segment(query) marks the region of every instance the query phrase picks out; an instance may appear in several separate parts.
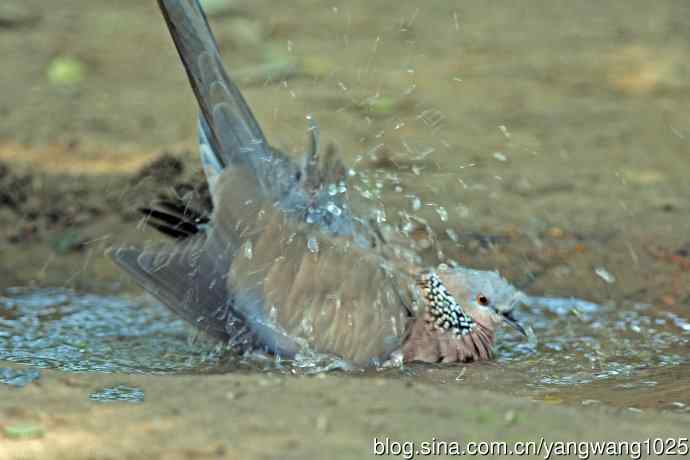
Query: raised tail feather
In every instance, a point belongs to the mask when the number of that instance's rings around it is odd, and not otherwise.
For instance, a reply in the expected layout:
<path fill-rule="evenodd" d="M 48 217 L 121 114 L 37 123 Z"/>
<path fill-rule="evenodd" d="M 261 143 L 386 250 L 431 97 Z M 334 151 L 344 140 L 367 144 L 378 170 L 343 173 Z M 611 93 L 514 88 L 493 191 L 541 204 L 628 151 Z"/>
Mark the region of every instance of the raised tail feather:
<path fill-rule="evenodd" d="M 329 184 L 325 180 L 335 181 L 346 180 L 345 167 L 330 157 L 319 171 L 314 167 L 319 165 L 318 138 L 314 123 L 310 124 L 311 146 L 305 164 L 301 166 L 290 160 L 285 154 L 270 146 L 259 125 L 239 90 L 229 77 L 223 66 L 217 45 L 198 0 L 157 0 L 186 71 L 200 108 L 199 123 L 199 137 L 201 148 L 201 159 L 213 193 L 218 175 L 224 168 L 237 167 L 247 170 L 256 178 L 257 187 L 256 194 L 275 203 L 280 208 L 300 220 L 310 220 L 317 224 L 322 224 L 323 230 L 341 235 L 350 233 L 352 229 L 351 216 L 342 204 L 344 196 L 330 197 L 325 190 Z M 338 217 L 334 219 L 325 213 L 325 209 L 331 202 L 338 207 Z"/>
<path fill-rule="evenodd" d="M 217 46 L 204 13 L 197 0 L 159 0 L 158 2 L 188 76 L 200 108 L 202 118 L 201 123 L 207 127 L 208 141 L 222 168 L 234 165 L 241 165 L 249 168 L 259 178 L 269 177 L 265 168 L 272 167 L 273 154 L 259 125 L 239 90 L 228 76 L 223 66 Z"/>

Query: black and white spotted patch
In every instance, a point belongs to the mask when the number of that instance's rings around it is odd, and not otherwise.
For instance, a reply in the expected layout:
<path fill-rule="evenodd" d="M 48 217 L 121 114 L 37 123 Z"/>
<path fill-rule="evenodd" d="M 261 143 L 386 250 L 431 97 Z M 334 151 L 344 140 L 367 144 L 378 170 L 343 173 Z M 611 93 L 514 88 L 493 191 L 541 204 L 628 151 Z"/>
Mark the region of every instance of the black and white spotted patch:
<path fill-rule="evenodd" d="M 475 328 L 475 323 L 470 316 L 465 313 L 461 306 L 456 300 L 448 291 L 436 273 L 432 272 L 425 272 L 419 276 L 418 284 L 427 305 L 427 311 L 433 323 L 437 328 L 453 332 L 457 337 L 469 334 Z"/>

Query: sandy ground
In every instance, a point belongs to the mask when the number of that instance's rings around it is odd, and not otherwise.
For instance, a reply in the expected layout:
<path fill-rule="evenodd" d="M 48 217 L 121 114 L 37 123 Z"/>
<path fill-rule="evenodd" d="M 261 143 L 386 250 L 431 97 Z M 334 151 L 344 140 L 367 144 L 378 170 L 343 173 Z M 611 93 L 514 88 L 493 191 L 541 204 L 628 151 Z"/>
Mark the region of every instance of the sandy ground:
<path fill-rule="evenodd" d="M 377 378 L 342 378 L 336 375 L 279 378 L 263 375 L 180 376 L 176 377 L 97 375 L 67 375 L 56 372 L 45 372 L 41 380 L 20 390 L 2 387 L 0 401 L 1 427 L 30 426 L 43 434 L 34 439 L 3 439 L 0 443 L 0 457 L 4 459 L 204 459 L 208 458 L 285 459 L 322 458 L 353 459 L 373 456 L 373 438 L 401 441 L 430 441 L 434 439 L 452 441 L 539 441 L 542 436 L 548 441 L 603 440 L 643 440 L 649 437 L 687 437 L 687 417 L 641 414 L 597 408 L 576 409 L 552 406 L 481 391 L 469 391 L 460 385 L 437 386 L 423 383 Z M 145 403 L 95 403 L 86 399 L 89 393 L 110 385 L 124 383 L 144 390 Z"/>
<path fill-rule="evenodd" d="M 685 1 L 643 2 L 528 2 L 518 8 L 507 0 L 481 6 L 469 2 L 353 1 L 324 4 L 306 0 L 298 2 L 235 2 L 231 12 L 212 18 L 225 58 L 272 142 L 290 152 L 300 152 L 305 140 L 305 114 L 312 113 L 320 123 L 324 142 L 333 142 L 347 163 L 363 168 L 400 166 L 412 192 L 451 211 L 446 222 L 435 221 L 437 229 L 453 228 L 465 239 L 449 254 L 471 267 L 497 268 L 531 293 L 650 302 L 686 317 L 690 300 L 690 190 L 687 186 L 690 97 L 687 63 L 690 9 Z M 136 207 L 172 190 L 171 183 L 196 185 L 200 177 L 195 157 L 193 97 L 153 1 L 64 0 L 51 7 L 38 0 L 9 0 L 16 8 L 13 21 L 0 21 L 0 53 L 5 71 L 0 73 L 0 286 L 63 286 L 90 292 L 122 293 L 136 291 L 103 255 L 109 246 L 158 237 L 140 228 Z M 404 380 L 353 376 L 285 377 L 260 375 L 174 376 L 82 375 L 43 371 L 42 379 L 22 389 L 0 386 L 0 458 L 363 458 L 370 452 L 373 435 L 412 439 L 533 440 L 543 434 L 547 440 L 687 436 L 688 418 L 655 413 L 653 401 L 643 414 L 604 408 L 583 408 L 577 390 L 566 408 L 468 388 Z M 94 389 L 122 382 L 144 389 L 145 403 L 94 403 L 87 398 Z M 282 82 L 269 83 L 256 67 L 286 63 L 299 69 Z M 13 439 L 6 430 L 22 424 L 41 428 L 38 439 Z M 605 265 L 617 278 L 615 285 L 602 282 L 592 268 Z M 679 390 L 672 382 L 689 375 L 668 376 L 668 392 Z"/>

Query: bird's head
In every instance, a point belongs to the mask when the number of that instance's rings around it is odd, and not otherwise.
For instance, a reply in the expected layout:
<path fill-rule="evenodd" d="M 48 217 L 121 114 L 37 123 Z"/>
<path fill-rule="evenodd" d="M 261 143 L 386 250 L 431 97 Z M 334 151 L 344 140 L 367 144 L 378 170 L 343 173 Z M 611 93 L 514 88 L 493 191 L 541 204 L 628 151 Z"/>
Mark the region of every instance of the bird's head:
<path fill-rule="evenodd" d="M 496 329 L 502 323 L 508 323 L 526 336 L 525 328 L 515 319 L 514 308 L 525 300 L 526 296 L 494 271 L 483 271 L 459 267 L 433 271 L 424 271 L 418 275 L 417 284 L 422 302 L 418 317 L 413 326 L 403 352 L 406 361 L 448 362 L 490 359 Z"/>
<path fill-rule="evenodd" d="M 527 299 L 526 295 L 517 289 L 506 280 L 496 271 L 487 271 L 458 267 L 438 271 L 437 276 L 448 291 L 471 318 L 485 327 L 495 328 L 502 323 L 507 323 L 517 330 L 523 335 L 527 335 L 525 328 L 517 320 L 515 316 L 515 309 Z"/>

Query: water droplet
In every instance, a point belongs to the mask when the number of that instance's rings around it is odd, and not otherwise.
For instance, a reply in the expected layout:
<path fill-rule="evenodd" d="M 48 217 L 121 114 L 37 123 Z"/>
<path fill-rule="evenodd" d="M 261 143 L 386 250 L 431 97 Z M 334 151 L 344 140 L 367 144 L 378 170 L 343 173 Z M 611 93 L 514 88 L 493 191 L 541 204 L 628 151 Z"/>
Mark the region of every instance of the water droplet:
<path fill-rule="evenodd" d="M 446 222 L 448 219 L 448 215 L 447 210 L 443 207 L 441 206 L 436 208 L 436 211 L 439 216 L 441 220 L 441 221 Z"/>
<path fill-rule="evenodd" d="M 450 229 L 446 229 L 446 233 L 451 241 L 456 242 L 456 244 L 459 240 L 458 234 L 454 230 L 449 228 Z"/>
<path fill-rule="evenodd" d="M 313 332 L 313 325 L 309 318 L 305 317 L 304 317 L 301 322 L 301 327 L 302 329 L 308 337 L 312 336 Z"/>
<path fill-rule="evenodd" d="M 243 252 L 244 257 L 251 260 L 253 257 L 253 245 L 251 240 L 247 240 L 243 245 L 242 254 Z"/>
<path fill-rule="evenodd" d="M 377 223 L 381 224 L 382 223 L 386 222 L 386 219 L 385 210 L 381 209 L 374 209 L 373 211 L 373 215 Z"/>
<path fill-rule="evenodd" d="M 318 240 L 314 237 L 310 237 L 307 242 L 307 246 L 310 252 L 313 253 L 317 253 L 319 250 L 319 245 Z"/>
<path fill-rule="evenodd" d="M 420 209 L 421 207 L 421 201 L 418 197 L 414 196 L 416 197 L 412 197 L 412 209 L 416 211 Z"/>
<path fill-rule="evenodd" d="M 334 215 L 335 216 L 340 216 L 342 212 L 340 208 L 332 202 L 329 202 L 326 207 L 327 211 Z"/>
<path fill-rule="evenodd" d="M 336 184 L 332 183 L 330 185 L 329 183 L 327 190 L 329 195 L 331 196 L 335 196 L 338 192 L 338 188 Z"/>
<path fill-rule="evenodd" d="M 338 192 L 341 193 L 345 193 L 347 190 L 347 186 L 345 182 L 340 182 L 338 186 Z"/>

